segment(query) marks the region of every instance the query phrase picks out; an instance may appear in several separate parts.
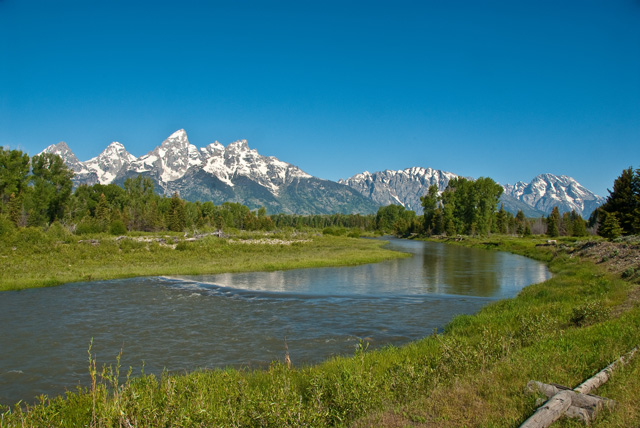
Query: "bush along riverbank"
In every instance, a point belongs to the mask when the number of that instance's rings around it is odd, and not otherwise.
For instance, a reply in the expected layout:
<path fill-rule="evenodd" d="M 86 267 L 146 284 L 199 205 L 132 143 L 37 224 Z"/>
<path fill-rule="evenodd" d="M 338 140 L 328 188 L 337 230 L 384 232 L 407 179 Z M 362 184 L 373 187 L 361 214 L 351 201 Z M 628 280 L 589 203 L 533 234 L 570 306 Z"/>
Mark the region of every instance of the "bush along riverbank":
<path fill-rule="evenodd" d="M 434 333 L 421 340 L 399 348 L 391 347 L 369 352 L 366 342 L 361 342 L 351 357 L 335 358 L 313 367 L 288 366 L 284 349 L 282 361 L 273 363 L 268 370 L 204 370 L 186 374 L 143 375 L 135 378 L 127 377 L 117 364 L 103 367 L 89 351 L 87 375 L 91 386 L 67 393 L 66 397 L 42 397 L 33 405 L 20 404 L 0 410 L 1 427 L 28 426 L 128 426 L 149 427 L 172 426 L 517 426 L 535 412 L 537 395 L 526 392 L 527 381 L 532 380 L 574 387 L 640 343 L 640 312 L 637 277 L 609 272 L 602 261 L 595 261 L 580 253 L 585 243 L 559 240 L 558 245 L 547 245 L 543 240 L 502 238 L 489 241 L 468 241 L 461 244 L 504 249 L 546 261 L 555 276 L 546 282 L 527 287 L 515 298 L 490 304 L 474 316 L 458 316 L 440 333 Z M 638 426 L 640 422 L 640 358 L 636 358 L 616 372 L 610 381 L 593 393 L 618 401 L 615 409 L 601 411 L 591 426 Z M 557 426 L 580 426 L 577 422 L 562 419 Z"/>

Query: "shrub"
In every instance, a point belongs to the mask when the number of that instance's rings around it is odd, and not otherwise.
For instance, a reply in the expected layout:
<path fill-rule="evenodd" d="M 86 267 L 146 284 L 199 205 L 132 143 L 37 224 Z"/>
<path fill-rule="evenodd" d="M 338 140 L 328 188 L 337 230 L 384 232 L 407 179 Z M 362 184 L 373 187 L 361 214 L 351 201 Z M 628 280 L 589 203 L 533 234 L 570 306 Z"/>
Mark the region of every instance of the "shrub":
<path fill-rule="evenodd" d="M 89 234 L 93 234 L 105 232 L 105 228 L 103 224 L 100 223 L 94 219 L 89 217 L 84 217 L 76 227 L 75 233 L 78 235 Z"/>
<path fill-rule="evenodd" d="M 61 224 L 57 221 L 56 221 L 50 225 L 47 231 L 47 235 L 53 240 L 62 241 L 68 242 L 71 238 L 71 234 L 68 229 Z"/>
<path fill-rule="evenodd" d="M 570 319 L 571 324 L 578 327 L 587 326 L 608 319 L 610 314 L 610 309 L 604 306 L 600 302 L 589 302 L 573 309 Z"/>
<path fill-rule="evenodd" d="M 13 222 L 3 215 L 0 215 L 0 237 L 8 236 L 13 234 L 15 232 L 16 228 Z"/>
<path fill-rule="evenodd" d="M 359 229 L 354 229 L 350 232 L 349 232 L 347 236 L 351 238 L 360 238 L 361 234 Z"/>
<path fill-rule="evenodd" d="M 112 221 L 109 227 L 109 233 L 112 235 L 123 235 L 127 233 L 127 229 L 123 221 L 118 219 L 116 220 Z"/>
<path fill-rule="evenodd" d="M 322 231 L 323 235 L 344 236 L 348 233 L 347 232 L 346 228 L 332 227 L 327 227 Z"/>

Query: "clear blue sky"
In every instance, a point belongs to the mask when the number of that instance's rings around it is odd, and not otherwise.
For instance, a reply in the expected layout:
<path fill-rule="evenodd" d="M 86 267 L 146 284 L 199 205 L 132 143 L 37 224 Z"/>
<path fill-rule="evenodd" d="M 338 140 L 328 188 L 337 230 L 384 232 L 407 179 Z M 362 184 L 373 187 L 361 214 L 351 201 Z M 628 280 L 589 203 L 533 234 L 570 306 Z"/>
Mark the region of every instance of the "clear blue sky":
<path fill-rule="evenodd" d="M 120 141 L 135 157 L 147 153 L 177 129 L 186 128 L 190 142 L 200 148 L 216 140 L 226 145 L 238 139 L 248 139 L 250 147 L 296 165 L 314 176 L 335 180 L 367 170 L 401 169 L 414 166 L 430 167 L 473 177 L 488 176 L 504 184 L 530 180 L 537 174 L 546 172 L 571 176 L 603 197 L 615 178 L 628 166 L 640 167 L 640 0 L 520 1 L 371 1 L 241 1 L 0 0 L 0 145 L 36 154 L 49 145 L 65 140 L 81 161 L 97 155 L 112 141 Z"/>

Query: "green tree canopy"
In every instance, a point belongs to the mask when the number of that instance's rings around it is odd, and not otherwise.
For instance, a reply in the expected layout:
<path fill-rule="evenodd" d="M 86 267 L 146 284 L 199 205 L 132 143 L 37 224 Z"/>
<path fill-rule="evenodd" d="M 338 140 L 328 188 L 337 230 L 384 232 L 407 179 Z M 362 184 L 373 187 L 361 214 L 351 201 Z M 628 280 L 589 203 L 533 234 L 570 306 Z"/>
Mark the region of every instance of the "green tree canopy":
<path fill-rule="evenodd" d="M 49 153 L 43 153 L 33 157 L 31 161 L 32 169 L 32 174 L 30 178 L 33 185 L 30 195 L 29 214 L 30 218 L 29 223 L 33 225 L 42 225 L 50 223 L 56 220 L 62 220 L 65 212 L 65 208 L 71 194 L 73 183 L 72 184 L 73 171 L 66 166 L 60 156 Z"/>
<path fill-rule="evenodd" d="M 598 215 L 601 221 L 601 229 L 606 220 L 609 219 L 609 227 L 613 221 L 610 217 L 599 213 L 606 213 L 610 215 L 614 215 L 622 234 L 627 235 L 640 233 L 640 169 L 634 171 L 631 166 L 627 169 L 623 170 L 621 175 L 614 181 L 613 190 L 609 190 L 609 195 L 606 202 L 598 210 Z M 608 227 L 604 233 L 609 234 L 610 230 Z M 599 234 L 603 235 L 599 229 Z"/>
<path fill-rule="evenodd" d="M 17 197 L 25 191 L 28 185 L 28 179 L 30 160 L 28 155 L 19 150 L 9 150 L 0 147 L 0 201 L 3 205 L 7 204 L 12 194 Z"/>
<path fill-rule="evenodd" d="M 458 233 L 487 235 L 491 230 L 495 218 L 498 201 L 503 191 L 502 187 L 490 178 L 481 177 L 474 181 L 459 177 L 449 181 L 448 185 L 441 197 L 442 202 L 445 228 L 448 235 L 453 232 Z"/>

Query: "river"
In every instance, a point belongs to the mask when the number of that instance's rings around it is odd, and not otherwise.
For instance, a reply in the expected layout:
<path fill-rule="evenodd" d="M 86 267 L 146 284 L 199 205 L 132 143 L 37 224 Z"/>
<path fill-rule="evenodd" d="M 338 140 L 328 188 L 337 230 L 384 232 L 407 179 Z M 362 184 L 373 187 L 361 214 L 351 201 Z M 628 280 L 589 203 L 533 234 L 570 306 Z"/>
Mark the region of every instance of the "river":
<path fill-rule="evenodd" d="M 267 367 L 270 362 L 284 359 L 286 342 L 293 365 L 313 364 L 334 356 L 352 354 L 360 340 L 367 340 L 373 348 L 389 345 L 401 345 L 420 338 L 443 326 L 456 315 L 474 313 L 490 302 L 515 296 L 524 286 L 544 281 L 551 276 L 544 264 L 512 254 L 426 242 L 390 239 L 390 248 L 412 253 L 413 257 L 354 267 L 328 268 L 183 277 L 152 277 L 70 284 L 54 287 L 0 293 L 0 403 L 7 405 L 22 400 L 32 403 L 39 394 L 56 395 L 89 383 L 88 350 L 91 341 L 98 366 L 115 363 L 117 354 L 122 350 L 123 373 L 131 366 L 135 377 L 144 366 L 144 373 L 183 372 L 200 368 L 249 367 Z"/>

